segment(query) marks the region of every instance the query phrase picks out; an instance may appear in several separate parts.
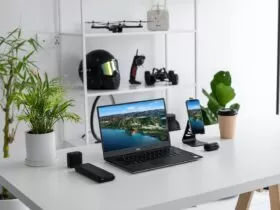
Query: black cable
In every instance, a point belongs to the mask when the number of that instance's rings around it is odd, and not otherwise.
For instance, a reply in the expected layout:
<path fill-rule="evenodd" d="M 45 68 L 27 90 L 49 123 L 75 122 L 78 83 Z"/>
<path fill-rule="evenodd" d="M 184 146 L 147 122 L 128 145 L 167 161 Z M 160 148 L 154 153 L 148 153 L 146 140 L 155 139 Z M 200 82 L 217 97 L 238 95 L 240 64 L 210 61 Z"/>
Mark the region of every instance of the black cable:
<path fill-rule="evenodd" d="M 101 139 L 99 138 L 95 132 L 93 123 L 94 117 L 94 115 L 95 109 L 99 100 L 101 96 L 97 96 L 95 99 L 95 101 L 93 103 L 90 116 L 90 127 L 92 134 L 94 138 L 95 139 L 96 139 L 95 143 L 101 143 Z"/>
<path fill-rule="evenodd" d="M 93 123 L 94 119 L 95 110 L 98 102 L 101 97 L 102 96 L 97 96 L 95 99 L 95 100 L 92 106 L 90 118 L 90 126 L 93 137 L 96 139 L 95 143 L 101 143 L 101 139 L 97 136 L 96 132 L 95 132 Z M 112 104 L 115 104 L 115 100 L 113 96 L 114 95 L 110 95 L 110 97 Z"/>

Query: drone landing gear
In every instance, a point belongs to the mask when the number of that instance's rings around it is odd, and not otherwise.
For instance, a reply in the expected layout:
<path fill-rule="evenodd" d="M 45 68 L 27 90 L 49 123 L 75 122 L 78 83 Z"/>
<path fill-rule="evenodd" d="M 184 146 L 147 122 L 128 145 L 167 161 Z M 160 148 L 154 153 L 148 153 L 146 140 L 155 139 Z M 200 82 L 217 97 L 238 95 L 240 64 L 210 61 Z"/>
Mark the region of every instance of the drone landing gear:
<path fill-rule="evenodd" d="M 189 145 L 187 146 L 196 147 L 204 146 L 207 143 L 197 140 L 195 134 L 192 133 L 189 123 L 189 122 L 188 120 L 187 125 L 182 141 L 183 143 Z"/>

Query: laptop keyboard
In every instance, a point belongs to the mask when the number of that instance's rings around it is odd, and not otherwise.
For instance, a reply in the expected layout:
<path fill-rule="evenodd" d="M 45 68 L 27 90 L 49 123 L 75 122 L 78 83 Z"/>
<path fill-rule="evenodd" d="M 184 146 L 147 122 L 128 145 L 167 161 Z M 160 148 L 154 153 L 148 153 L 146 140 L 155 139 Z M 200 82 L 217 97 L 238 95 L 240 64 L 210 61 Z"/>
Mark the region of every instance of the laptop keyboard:
<path fill-rule="evenodd" d="M 118 161 L 121 161 L 127 165 L 136 164 L 140 164 L 148 161 L 162 158 L 166 157 L 170 157 L 180 155 L 180 153 L 178 149 L 171 147 L 167 147 L 169 148 L 166 148 L 158 150 L 146 151 L 135 154 L 124 155 L 117 158 Z"/>

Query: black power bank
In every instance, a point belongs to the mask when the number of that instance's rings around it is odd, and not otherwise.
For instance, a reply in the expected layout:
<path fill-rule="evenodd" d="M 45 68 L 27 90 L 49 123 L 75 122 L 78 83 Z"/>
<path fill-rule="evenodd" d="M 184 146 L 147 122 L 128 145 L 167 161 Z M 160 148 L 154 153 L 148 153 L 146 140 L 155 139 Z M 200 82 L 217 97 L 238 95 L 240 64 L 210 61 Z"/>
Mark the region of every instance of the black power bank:
<path fill-rule="evenodd" d="M 82 164 L 76 167 L 75 168 L 76 172 L 77 172 L 99 183 L 102 183 L 114 180 L 115 178 L 115 176 L 111 173 L 93 165 L 89 163 L 84 163 L 86 164 Z"/>

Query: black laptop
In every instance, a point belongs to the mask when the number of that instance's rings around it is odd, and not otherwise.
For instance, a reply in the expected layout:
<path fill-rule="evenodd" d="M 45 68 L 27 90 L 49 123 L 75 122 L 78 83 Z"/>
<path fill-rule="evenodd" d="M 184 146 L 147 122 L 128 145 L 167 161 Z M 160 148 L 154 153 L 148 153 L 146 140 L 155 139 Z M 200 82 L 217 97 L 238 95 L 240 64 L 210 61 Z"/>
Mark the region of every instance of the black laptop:
<path fill-rule="evenodd" d="M 198 160 L 203 157 L 193 153 L 171 146 L 167 122 L 166 111 L 164 99 L 158 99 L 154 100 L 151 100 L 105 106 L 98 106 L 98 112 L 99 122 L 101 134 L 104 159 L 114 165 L 131 173 L 137 173 L 160 168 L 181 164 Z"/>

